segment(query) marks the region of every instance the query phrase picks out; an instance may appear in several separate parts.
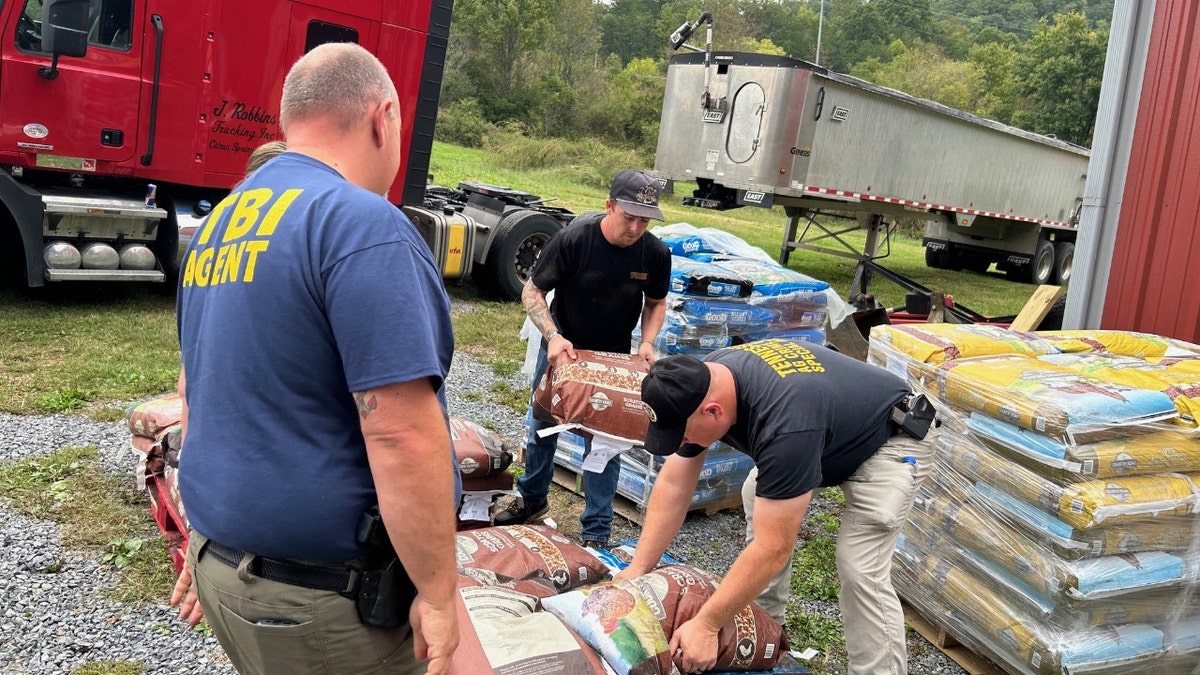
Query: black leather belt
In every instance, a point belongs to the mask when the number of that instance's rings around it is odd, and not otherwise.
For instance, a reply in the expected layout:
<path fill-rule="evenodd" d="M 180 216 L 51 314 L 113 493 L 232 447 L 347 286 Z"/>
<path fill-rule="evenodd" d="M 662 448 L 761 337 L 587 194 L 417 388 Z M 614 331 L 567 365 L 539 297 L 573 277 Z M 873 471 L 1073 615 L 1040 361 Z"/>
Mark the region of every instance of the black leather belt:
<path fill-rule="evenodd" d="M 359 576 L 359 571 L 343 566 L 321 566 L 293 561 L 254 556 L 246 569 L 255 576 L 278 582 L 316 590 L 337 591 L 345 594 L 353 592 Z M 200 555 L 207 553 L 224 563 L 235 568 L 239 567 L 246 552 L 241 550 L 221 545 L 209 539 Z"/>

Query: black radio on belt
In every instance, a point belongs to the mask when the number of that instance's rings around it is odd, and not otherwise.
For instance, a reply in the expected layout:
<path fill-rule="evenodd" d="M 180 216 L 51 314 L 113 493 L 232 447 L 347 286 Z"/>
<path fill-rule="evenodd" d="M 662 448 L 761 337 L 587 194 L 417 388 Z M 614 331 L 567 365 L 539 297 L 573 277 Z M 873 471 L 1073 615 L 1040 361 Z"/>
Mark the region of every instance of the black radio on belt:
<path fill-rule="evenodd" d="M 925 395 L 917 394 L 906 397 L 896 404 L 891 413 L 891 420 L 898 430 L 917 440 L 923 440 L 934 422 L 936 411 Z"/>
<path fill-rule="evenodd" d="M 359 581 L 351 596 L 355 601 L 360 620 L 366 626 L 384 629 L 394 629 L 408 622 L 409 610 L 416 596 L 417 591 L 392 545 L 377 506 L 373 506 L 363 514 L 356 532 L 356 540 L 370 551 L 360 572 Z"/>

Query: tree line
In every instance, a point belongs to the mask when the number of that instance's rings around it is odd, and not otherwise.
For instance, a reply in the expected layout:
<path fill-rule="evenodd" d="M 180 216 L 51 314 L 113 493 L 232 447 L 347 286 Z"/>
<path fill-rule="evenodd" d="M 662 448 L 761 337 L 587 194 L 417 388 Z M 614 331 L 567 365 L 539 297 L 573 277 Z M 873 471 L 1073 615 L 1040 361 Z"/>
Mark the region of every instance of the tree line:
<path fill-rule="evenodd" d="M 626 148 L 655 148 L 672 31 L 706 11 L 713 15 L 713 49 L 761 52 L 815 61 L 819 49 L 820 66 L 995 120 L 1090 147 L 1114 0 L 824 0 L 531 0 L 455 0 L 437 133 L 440 139 L 478 148 L 491 128 L 506 127 L 528 136 L 571 139 L 592 138 Z M 690 40 L 703 47 L 703 27 Z"/>

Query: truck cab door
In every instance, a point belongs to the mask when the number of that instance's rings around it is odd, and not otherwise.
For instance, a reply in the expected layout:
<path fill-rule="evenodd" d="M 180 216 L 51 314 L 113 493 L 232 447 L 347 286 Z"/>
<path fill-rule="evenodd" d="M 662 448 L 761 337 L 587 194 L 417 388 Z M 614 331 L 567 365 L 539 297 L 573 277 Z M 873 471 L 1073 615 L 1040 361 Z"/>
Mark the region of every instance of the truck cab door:
<path fill-rule="evenodd" d="M 21 6 L 0 37 L 0 101 L 0 152 L 29 154 L 29 164 L 83 171 L 98 171 L 98 163 L 120 163 L 134 156 L 139 135 L 137 130 L 140 104 L 143 39 L 136 27 L 145 19 L 146 3 L 133 0 L 89 0 L 88 48 L 84 57 L 60 57 L 53 78 L 44 75 L 52 59 L 42 49 L 43 0 L 12 0 Z"/>

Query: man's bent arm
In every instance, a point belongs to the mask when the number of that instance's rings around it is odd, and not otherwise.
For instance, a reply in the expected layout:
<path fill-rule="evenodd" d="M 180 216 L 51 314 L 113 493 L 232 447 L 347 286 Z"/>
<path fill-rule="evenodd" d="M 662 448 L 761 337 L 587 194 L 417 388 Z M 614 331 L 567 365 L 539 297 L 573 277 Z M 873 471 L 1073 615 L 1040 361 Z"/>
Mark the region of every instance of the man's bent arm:
<path fill-rule="evenodd" d="M 797 497 L 781 500 L 756 497 L 753 518 L 754 538 L 737 558 L 718 588 L 693 619 L 700 621 L 711 630 L 717 631 L 731 620 L 761 593 L 786 562 L 792 551 L 799 529 L 812 495 L 811 491 Z"/>
<path fill-rule="evenodd" d="M 381 515 L 393 545 L 418 590 L 431 601 L 450 603 L 454 595 L 456 562 L 454 547 L 455 519 L 451 446 L 445 415 L 429 379 L 422 379 L 377 388 L 355 394 L 369 462 L 377 493 Z"/>
<path fill-rule="evenodd" d="M 418 592 L 409 613 L 414 640 L 414 655 L 417 660 L 428 660 L 428 672 L 440 675 L 449 671 L 450 660 L 460 638 L 455 606 L 456 590 L 455 517 L 453 464 L 446 418 L 430 380 L 424 379 L 384 386 L 355 394 L 370 466 L 378 497 L 380 511 L 391 542 Z"/>
<path fill-rule="evenodd" d="M 668 457 L 659 471 L 646 508 L 646 519 L 636 547 L 633 560 L 628 567 L 615 577 L 620 578 L 635 578 L 653 570 L 680 529 L 685 517 L 707 454 L 706 450 L 695 457 L 687 458 L 676 455 Z"/>
<path fill-rule="evenodd" d="M 536 286 L 531 279 L 526 281 L 521 294 L 522 304 L 530 320 L 543 336 L 558 329 L 553 319 L 546 299 L 547 293 Z"/>
<path fill-rule="evenodd" d="M 666 299 L 653 299 L 646 297 L 644 301 L 641 320 L 643 341 L 652 343 L 662 328 L 665 318 L 667 306 Z"/>

